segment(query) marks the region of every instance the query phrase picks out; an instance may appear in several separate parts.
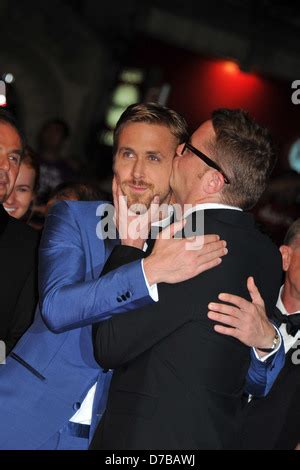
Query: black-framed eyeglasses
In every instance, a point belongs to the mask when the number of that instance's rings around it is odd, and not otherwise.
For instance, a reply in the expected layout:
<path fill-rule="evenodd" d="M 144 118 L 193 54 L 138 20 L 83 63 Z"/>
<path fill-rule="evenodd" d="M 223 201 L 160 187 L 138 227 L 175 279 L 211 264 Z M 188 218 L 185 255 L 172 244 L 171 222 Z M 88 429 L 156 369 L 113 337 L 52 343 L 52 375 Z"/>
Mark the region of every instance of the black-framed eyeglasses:
<path fill-rule="evenodd" d="M 181 153 L 183 154 L 184 153 L 186 149 L 188 149 L 197 156 L 209 166 L 220 172 L 223 176 L 225 184 L 230 184 L 230 182 L 228 178 L 221 168 L 220 167 L 220 166 L 199 150 L 190 144 L 191 143 L 186 142 Z"/>

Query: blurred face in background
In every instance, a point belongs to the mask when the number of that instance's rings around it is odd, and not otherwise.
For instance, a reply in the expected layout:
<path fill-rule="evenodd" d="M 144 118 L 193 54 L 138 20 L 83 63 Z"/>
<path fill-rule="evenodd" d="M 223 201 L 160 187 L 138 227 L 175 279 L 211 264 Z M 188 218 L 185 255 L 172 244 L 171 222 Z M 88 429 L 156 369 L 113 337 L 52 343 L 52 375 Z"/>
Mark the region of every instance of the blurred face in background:
<path fill-rule="evenodd" d="M 286 273 L 285 284 L 285 289 L 288 289 L 291 296 L 295 298 L 300 298 L 300 234 L 298 234 L 293 241 L 289 246 L 283 245 L 279 248 L 282 256 L 282 261 L 283 269 Z"/>
<path fill-rule="evenodd" d="M 21 163 L 19 173 L 14 187 L 12 192 L 3 205 L 6 211 L 13 217 L 17 219 L 21 218 L 26 214 L 29 209 L 31 204 L 33 201 L 35 196 L 34 189 L 35 185 L 36 173 L 34 169 L 25 163 Z"/>
<path fill-rule="evenodd" d="M 4 202 L 10 194 L 14 186 L 19 170 L 22 151 L 22 146 L 20 136 L 13 126 L 4 122 L 0 122 L 0 203 Z"/>
<path fill-rule="evenodd" d="M 52 206 L 61 201 L 68 200 L 79 200 L 79 198 L 75 191 L 71 190 L 66 190 L 66 191 L 56 195 L 51 198 L 47 203 L 46 209 L 46 213 L 48 213 L 49 210 Z"/>
<path fill-rule="evenodd" d="M 127 205 L 135 211 L 140 210 L 138 205 L 142 204 L 148 208 L 155 195 L 159 195 L 160 203 L 168 203 L 171 195 L 169 181 L 172 169 L 172 164 L 178 142 L 167 126 L 161 125 L 140 123 L 130 123 L 124 126 L 119 136 L 118 143 L 118 147 L 114 159 L 114 170 L 116 181 L 120 186 L 124 195 L 127 196 Z"/>

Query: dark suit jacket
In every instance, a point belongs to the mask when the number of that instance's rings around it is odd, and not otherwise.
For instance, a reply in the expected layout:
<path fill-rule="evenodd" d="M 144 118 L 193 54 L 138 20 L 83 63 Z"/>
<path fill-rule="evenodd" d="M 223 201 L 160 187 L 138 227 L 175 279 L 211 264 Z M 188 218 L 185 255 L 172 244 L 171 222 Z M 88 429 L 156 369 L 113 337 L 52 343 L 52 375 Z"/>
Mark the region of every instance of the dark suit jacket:
<path fill-rule="evenodd" d="M 293 450 L 300 441 L 300 345 L 295 349 L 290 349 L 287 354 L 285 364 L 268 395 L 263 398 L 253 398 L 251 402 L 245 406 L 242 433 L 242 448 L 246 450 L 270 450 L 274 449 L 287 450 Z"/>
<path fill-rule="evenodd" d="M 0 328 L 0 339 L 5 341 L 7 354 L 11 350 L 32 322 L 37 299 L 37 253 L 39 234 L 30 227 L 8 215 L 0 203 L 0 254 L 1 258 L 0 271 L 1 301 Z"/>
<path fill-rule="evenodd" d="M 114 449 L 225 449 L 237 447 L 238 421 L 245 378 L 249 365 L 249 348 L 233 338 L 217 334 L 213 329 L 213 323 L 207 316 L 209 301 L 216 301 L 220 292 L 228 292 L 249 298 L 245 280 L 249 275 L 253 276 L 266 302 L 267 310 L 272 311 L 277 299 L 281 278 L 280 256 L 277 247 L 256 229 L 251 215 L 235 210 L 214 209 L 205 211 L 205 233 L 216 233 L 226 240 L 229 252 L 219 266 L 188 281 L 176 284 L 159 284 L 159 302 L 148 307 L 123 315 L 118 315 L 97 325 L 94 332 L 95 359 L 105 368 L 114 370 L 106 411 L 95 435 L 91 448 Z M 186 231 L 196 217 L 195 212 L 186 223 Z M 115 252 L 120 252 L 124 247 L 119 247 Z M 115 267 L 113 258 L 110 267 Z M 125 254 L 119 264 L 125 261 Z"/>

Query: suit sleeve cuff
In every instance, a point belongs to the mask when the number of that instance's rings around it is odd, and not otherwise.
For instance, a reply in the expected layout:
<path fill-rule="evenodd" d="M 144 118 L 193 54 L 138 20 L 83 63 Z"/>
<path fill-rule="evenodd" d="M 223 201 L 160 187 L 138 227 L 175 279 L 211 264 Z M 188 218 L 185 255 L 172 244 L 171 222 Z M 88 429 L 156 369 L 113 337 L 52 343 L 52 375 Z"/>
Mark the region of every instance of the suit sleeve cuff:
<path fill-rule="evenodd" d="M 259 356 L 255 348 L 252 348 L 256 358 L 261 362 L 264 362 L 275 354 L 277 353 L 281 346 L 282 341 L 282 337 L 280 332 L 278 328 L 273 324 L 273 326 L 275 329 L 280 339 L 279 343 L 273 351 L 262 357 L 259 357 Z"/>
<path fill-rule="evenodd" d="M 147 278 L 144 271 L 144 267 L 143 264 L 144 260 L 141 260 L 141 264 L 144 277 L 145 282 L 149 293 L 149 295 L 152 299 L 153 301 L 157 302 L 159 299 L 158 293 L 157 284 L 149 285 Z"/>

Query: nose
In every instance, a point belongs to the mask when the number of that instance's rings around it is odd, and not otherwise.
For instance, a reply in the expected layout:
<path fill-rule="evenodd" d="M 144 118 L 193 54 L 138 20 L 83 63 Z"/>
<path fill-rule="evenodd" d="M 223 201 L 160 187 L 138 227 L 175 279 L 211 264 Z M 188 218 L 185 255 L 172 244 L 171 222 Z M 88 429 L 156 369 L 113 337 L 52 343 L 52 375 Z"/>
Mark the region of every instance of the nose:
<path fill-rule="evenodd" d="M 5 171 L 9 171 L 10 167 L 10 162 L 6 155 L 0 155 L 0 169 Z"/>
<path fill-rule="evenodd" d="M 144 176 L 144 163 L 141 159 L 137 159 L 134 164 L 133 168 L 132 169 L 132 174 L 135 179 L 142 179 Z"/>

